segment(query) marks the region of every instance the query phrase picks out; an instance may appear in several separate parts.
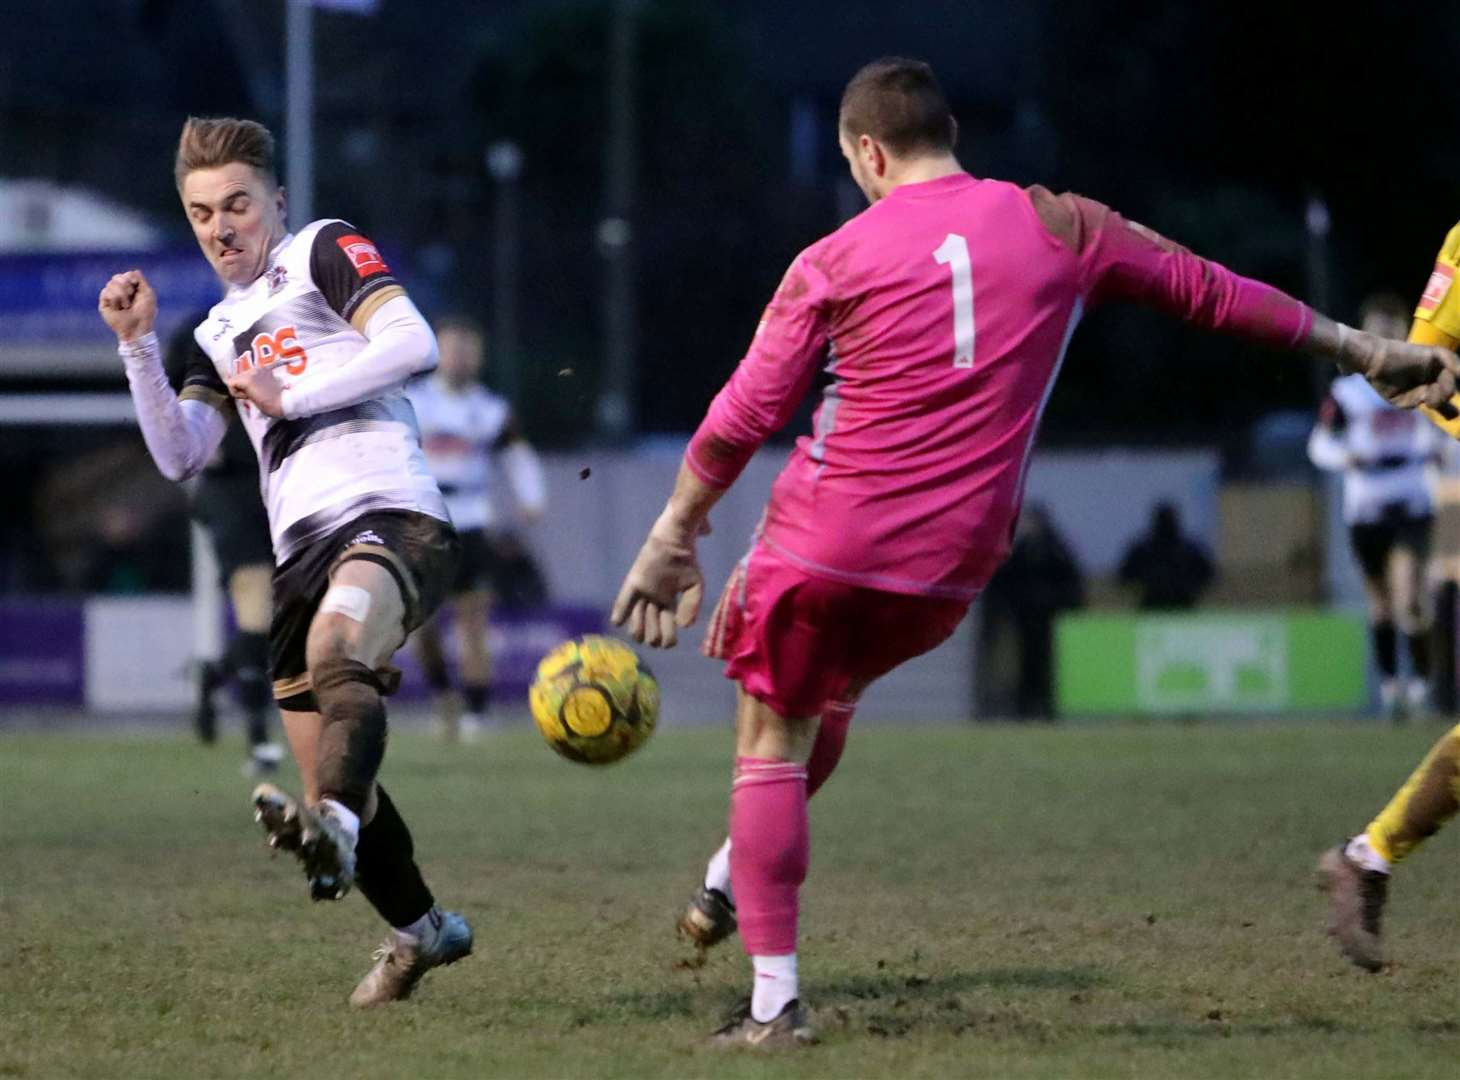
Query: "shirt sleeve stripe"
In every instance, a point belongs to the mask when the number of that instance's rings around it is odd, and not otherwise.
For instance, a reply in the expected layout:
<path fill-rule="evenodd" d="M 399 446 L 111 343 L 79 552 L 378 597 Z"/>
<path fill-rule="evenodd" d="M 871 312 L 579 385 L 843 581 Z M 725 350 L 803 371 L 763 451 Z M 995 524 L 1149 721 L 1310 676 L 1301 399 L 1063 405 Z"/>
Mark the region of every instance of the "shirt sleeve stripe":
<path fill-rule="evenodd" d="M 371 316 L 385 303 L 394 297 L 406 295 L 404 288 L 392 282 L 372 291 L 362 290 L 365 295 L 349 317 L 350 324 L 359 332 L 363 334 Z"/>
<path fill-rule="evenodd" d="M 178 401 L 198 400 L 210 406 L 227 416 L 231 415 L 231 400 L 228 395 L 199 384 L 193 384 L 184 387 L 178 396 Z"/>

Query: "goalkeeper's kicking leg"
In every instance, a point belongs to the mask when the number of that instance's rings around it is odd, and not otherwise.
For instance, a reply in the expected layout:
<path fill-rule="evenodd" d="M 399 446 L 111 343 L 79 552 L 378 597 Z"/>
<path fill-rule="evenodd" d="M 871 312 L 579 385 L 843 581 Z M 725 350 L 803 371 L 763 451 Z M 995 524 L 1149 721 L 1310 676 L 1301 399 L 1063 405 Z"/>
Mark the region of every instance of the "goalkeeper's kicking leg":
<path fill-rule="evenodd" d="M 692 895 L 677 925 L 678 932 L 700 949 L 707 949 L 726 939 L 736 931 L 737 923 L 730 869 L 731 840 L 727 837 L 708 862 L 703 883 Z M 839 763 L 857 702 L 863 687 L 858 686 L 825 707 L 807 765 L 806 793 L 808 800 L 820 789 Z"/>
<path fill-rule="evenodd" d="M 1382 916 L 1392 868 L 1460 811 L 1460 725 L 1440 737 L 1423 761 L 1364 832 L 1322 854 L 1319 865 L 1322 882 L 1330 897 L 1329 932 L 1336 940 L 1345 956 L 1358 966 L 1378 972 L 1384 964 L 1381 943 Z"/>

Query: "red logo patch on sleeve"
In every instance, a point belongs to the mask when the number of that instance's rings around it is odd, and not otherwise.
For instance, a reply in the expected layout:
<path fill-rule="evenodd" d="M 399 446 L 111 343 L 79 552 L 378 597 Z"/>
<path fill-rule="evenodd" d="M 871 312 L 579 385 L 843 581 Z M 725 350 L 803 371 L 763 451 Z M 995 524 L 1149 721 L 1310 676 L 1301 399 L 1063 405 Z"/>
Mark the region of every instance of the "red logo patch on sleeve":
<path fill-rule="evenodd" d="M 1455 274 L 1455 269 L 1443 263 L 1437 263 L 1429 279 L 1418 306 L 1421 311 L 1435 311 L 1447 295 Z"/>
<path fill-rule="evenodd" d="M 337 238 L 337 244 L 349 259 L 359 277 L 364 278 L 377 273 L 390 271 L 375 245 L 359 234 L 351 234 Z"/>

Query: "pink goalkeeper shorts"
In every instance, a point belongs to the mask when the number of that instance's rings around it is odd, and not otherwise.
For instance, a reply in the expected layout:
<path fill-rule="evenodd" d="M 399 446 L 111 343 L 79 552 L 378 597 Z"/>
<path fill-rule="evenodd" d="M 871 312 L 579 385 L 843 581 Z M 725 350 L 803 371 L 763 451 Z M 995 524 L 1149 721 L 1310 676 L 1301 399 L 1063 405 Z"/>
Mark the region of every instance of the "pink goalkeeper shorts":
<path fill-rule="evenodd" d="M 887 592 L 811 576 L 758 541 L 731 575 L 710 620 L 702 647 L 703 654 L 726 662 L 725 675 L 785 718 L 818 716 L 829 702 L 861 688 L 902 664 L 936 647 L 951 635 L 968 610 L 968 601 Z"/>

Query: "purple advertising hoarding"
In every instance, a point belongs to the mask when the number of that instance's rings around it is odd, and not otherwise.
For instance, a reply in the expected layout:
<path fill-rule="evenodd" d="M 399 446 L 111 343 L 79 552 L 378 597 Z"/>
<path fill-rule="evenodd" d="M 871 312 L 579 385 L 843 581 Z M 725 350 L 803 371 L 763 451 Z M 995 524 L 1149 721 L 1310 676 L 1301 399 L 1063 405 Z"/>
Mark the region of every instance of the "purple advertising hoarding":
<path fill-rule="evenodd" d="M 84 607 L 80 602 L 8 600 L 0 604 L 0 706 L 29 705 L 82 705 L 85 697 Z"/>
<path fill-rule="evenodd" d="M 103 709 L 114 706 L 120 688 L 108 684 L 106 658 L 126 644 L 106 620 L 94 626 L 88 639 L 86 600 L 0 600 L 0 708 L 37 705 L 84 706 Z M 604 630 L 604 613 L 598 607 L 552 606 L 538 609 L 497 611 L 492 614 L 488 635 L 493 667 L 492 687 L 497 700 L 509 707 L 523 700 L 539 659 L 564 639 Z M 412 649 L 402 649 L 392 661 L 404 672 L 400 696 L 405 701 L 421 701 L 430 694 Z M 446 655 L 453 668 L 458 651 L 454 629 L 446 622 Z M 88 646 L 99 651 L 90 658 L 98 673 L 96 685 L 87 687 Z"/>

